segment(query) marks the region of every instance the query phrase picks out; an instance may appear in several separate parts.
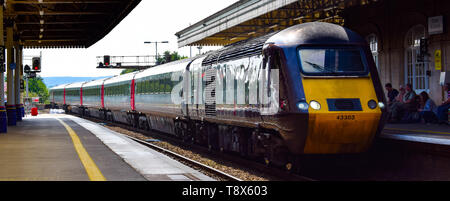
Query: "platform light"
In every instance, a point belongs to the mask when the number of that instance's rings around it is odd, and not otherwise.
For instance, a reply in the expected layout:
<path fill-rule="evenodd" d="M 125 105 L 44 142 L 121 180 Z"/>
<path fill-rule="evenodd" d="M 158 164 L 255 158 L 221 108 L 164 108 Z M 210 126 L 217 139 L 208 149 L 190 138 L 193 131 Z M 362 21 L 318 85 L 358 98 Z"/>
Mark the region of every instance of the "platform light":
<path fill-rule="evenodd" d="M 41 33 L 44 32 L 44 28 L 40 28 L 40 31 Z"/>
<path fill-rule="evenodd" d="M 40 21 L 41 26 L 43 24 L 44 24 L 45 21 L 42 19 Z"/>
<path fill-rule="evenodd" d="M 40 10 L 39 13 L 42 17 L 44 15 L 44 11 L 42 10 Z"/>
<path fill-rule="evenodd" d="M 296 20 L 294 21 L 304 19 L 305 17 L 306 16 L 301 16 L 293 19 Z"/>

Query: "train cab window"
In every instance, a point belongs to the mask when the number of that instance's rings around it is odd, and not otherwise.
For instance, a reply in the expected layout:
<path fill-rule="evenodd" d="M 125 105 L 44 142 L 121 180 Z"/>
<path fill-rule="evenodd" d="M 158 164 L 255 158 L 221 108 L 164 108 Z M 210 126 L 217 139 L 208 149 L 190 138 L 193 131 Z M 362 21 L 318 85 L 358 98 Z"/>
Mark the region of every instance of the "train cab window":
<path fill-rule="evenodd" d="M 299 48 L 299 55 L 301 67 L 302 72 L 306 75 L 323 75 L 328 76 L 351 75 L 366 75 L 367 71 L 366 62 L 362 49 L 357 47 L 316 47 L 312 48 Z"/>

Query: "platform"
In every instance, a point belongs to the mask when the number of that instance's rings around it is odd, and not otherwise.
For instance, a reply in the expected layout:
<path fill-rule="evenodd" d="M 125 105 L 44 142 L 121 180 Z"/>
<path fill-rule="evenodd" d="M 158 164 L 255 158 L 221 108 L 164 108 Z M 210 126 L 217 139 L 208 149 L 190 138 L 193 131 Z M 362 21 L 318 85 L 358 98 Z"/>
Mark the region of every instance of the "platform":
<path fill-rule="evenodd" d="M 381 135 L 382 138 L 386 138 L 400 140 L 415 142 L 433 144 L 446 145 L 450 145 L 450 125 L 440 124 L 433 124 L 413 123 L 408 124 L 387 124 Z"/>
<path fill-rule="evenodd" d="M 8 134 L 0 134 L 0 181 L 93 181 L 143 181 L 147 180 L 156 181 L 177 181 L 208 180 L 212 179 L 162 154 L 129 139 L 122 135 L 97 124 L 77 117 L 61 114 L 44 114 L 37 117 L 27 117 L 15 127 L 8 127 Z"/>

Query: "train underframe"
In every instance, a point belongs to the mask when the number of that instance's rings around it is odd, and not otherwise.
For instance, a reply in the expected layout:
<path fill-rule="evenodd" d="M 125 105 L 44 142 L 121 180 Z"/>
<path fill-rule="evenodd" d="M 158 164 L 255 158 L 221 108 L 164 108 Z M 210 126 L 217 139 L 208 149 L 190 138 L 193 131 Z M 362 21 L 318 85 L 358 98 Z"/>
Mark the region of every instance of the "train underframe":
<path fill-rule="evenodd" d="M 285 168 L 290 171 L 296 171 L 300 167 L 299 156 L 290 153 L 277 131 L 263 128 L 259 126 L 255 128 L 229 125 L 198 120 L 182 117 L 158 117 L 134 111 L 113 111 L 101 108 L 75 107 L 64 105 L 63 108 L 67 114 L 72 113 L 85 117 L 95 118 L 116 123 L 124 124 L 140 130 L 149 131 L 154 130 L 179 139 L 186 143 L 190 143 L 200 145 L 206 147 L 211 151 L 223 152 L 235 154 L 248 159 L 262 161 L 267 165 L 281 167 Z M 121 118 L 116 118 L 119 114 Z"/>

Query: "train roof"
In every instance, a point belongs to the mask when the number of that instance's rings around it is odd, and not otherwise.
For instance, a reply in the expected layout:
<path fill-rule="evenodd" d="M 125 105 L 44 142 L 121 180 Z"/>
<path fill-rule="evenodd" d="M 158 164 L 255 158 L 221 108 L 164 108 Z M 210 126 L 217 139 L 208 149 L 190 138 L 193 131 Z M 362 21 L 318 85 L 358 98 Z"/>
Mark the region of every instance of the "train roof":
<path fill-rule="evenodd" d="M 55 90 L 60 90 L 58 89 L 62 90 L 66 87 L 64 86 L 70 85 L 68 84 L 63 84 L 56 86 L 49 89 L 50 91 Z"/>
<path fill-rule="evenodd" d="M 183 71 L 192 61 L 198 58 L 199 57 L 195 57 L 193 58 L 185 59 L 172 62 L 161 65 L 151 68 L 147 69 L 136 74 L 135 79 L 137 79 L 153 75 L 179 71 Z"/>
<path fill-rule="evenodd" d="M 125 74 L 109 78 L 110 79 L 105 80 L 104 85 L 115 83 L 117 83 L 125 81 L 129 81 L 133 79 L 136 73 L 139 73 L 137 72 L 133 72 Z"/>
<path fill-rule="evenodd" d="M 103 84 L 105 80 L 112 78 L 113 77 L 109 77 L 107 78 L 100 79 L 98 80 L 94 80 L 86 82 L 83 86 L 83 88 L 86 87 L 98 86 Z"/>
<path fill-rule="evenodd" d="M 65 90 L 66 89 L 81 88 L 82 87 L 84 83 L 87 83 L 85 82 L 75 82 L 77 83 L 72 83 L 68 85 L 65 86 Z"/>
<path fill-rule="evenodd" d="M 361 36 L 347 28 L 334 24 L 322 22 L 311 22 L 293 26 L 285 29 L 274 35 L 266 41 L 269 43 L 273 43 L 277 45 L 320 45 L 329 45 L 344 44 L 363 45 L 367 43 Z"/>

